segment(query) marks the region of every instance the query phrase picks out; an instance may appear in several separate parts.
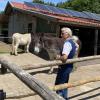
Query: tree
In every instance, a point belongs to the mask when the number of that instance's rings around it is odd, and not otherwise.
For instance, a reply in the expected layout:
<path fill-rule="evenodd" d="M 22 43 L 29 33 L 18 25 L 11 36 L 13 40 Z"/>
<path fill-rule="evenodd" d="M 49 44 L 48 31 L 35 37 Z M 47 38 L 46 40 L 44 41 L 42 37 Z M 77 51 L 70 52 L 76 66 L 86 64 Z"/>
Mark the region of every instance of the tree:
<path fill-rule="evenodd" d="M 33 3 L 39 3 L 44 4 L 44 0 L 33 0 Z"/>
<path fill-rule="evenodd" d="M 68 9 L 68 8 L 73 10 L 82 11 L 87 11 L 95 13 L 100 13 L 100 0 L 68 0 L 65 2 L 61 3 L 61 2 L 56 5 L 58 7 L 64 8 Z"/>
<path fill-rule="evenodd" d="M 55 6 L 55 4 L 51 2 L 44 2 L 44 0 L 33 0 L 33 3 L 37 3 L 44 4 L 52 6 Z"/>

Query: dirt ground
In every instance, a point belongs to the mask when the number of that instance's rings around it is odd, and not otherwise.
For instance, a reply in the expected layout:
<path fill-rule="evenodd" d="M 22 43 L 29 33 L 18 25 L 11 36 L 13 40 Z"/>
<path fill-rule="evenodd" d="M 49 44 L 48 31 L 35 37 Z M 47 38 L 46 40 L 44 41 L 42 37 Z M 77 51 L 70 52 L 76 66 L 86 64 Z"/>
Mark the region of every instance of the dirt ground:
<path fill-rule="evenodd" d="M 0 89 L 3 89 L 6 93 L 6 100 L 44 100 L 36 94 L 36 93 L 31 90 L 22 82 L 14 75 L 8 70 L 9 71 L 5 74 L 4 75 L 0 74 Z M 69 100 L 100 100 L 100 81 L 97 82 L 93 82 L 79 86 L 71 88 L 69 88 L 69 94 L 68 92 Z M 100 76 L 100 63 L 99 65 L 100 60 L 95 60 L 93 61 L 86 62 L 75 64 L 79 67 L 78 68 L 77 70 L 72 72 L 70 78 L 70 83 L 73 82 L 81 80 L 93 78 L 99 76 Z M 17 56 L 10 55 L 9 53 L 5 54 L 0 54 L 0 57 L 5 57 L 11 61 L 12 62 L 18 65 L 23 68 L 28 67 L 29 67 L 33 64 L 42 63 L 48 63 L 48 61 L 42 59 L 33 54 L 30 53 L 26 54 L 24 53 L 20 54 Z M 42 82 L 46 85 L 50 87 L 50 86 L 54 86 L 55 78 L 56 78 L 57 66 L 55 66 L 55 68 L 52 74 L 48 74 L 48 72 L 50 68 L 41 68 L 39 69 L 27 70 L 28 74 L 29 73 L 35 78 Z"/>
<path fill-rule="evenodd" d="M 4 53 L 8 53 L 11 52 L 11 44 L 7 44 L 1 41 L 0 42 L 0 54 Z"/>
<path fill-rule="evenodd" d="M 0 75 L 0 89 L 3 89 L 7 94 L 7 100 L 42 100 L 39 96 L 28 88 L 25 84 L 21 82 L 18 78 L 8 71 L 8 73 L 3 75 Z M 81 86 L 75 87 L 69 89 L 69 96 L 70 100 L 89 100 L 87 99 L 94 100 L 100 100 L 100 82 L 93 82 Z M 76 71 L 72 72 L 70 78 L 70 82 L 72 82 L 86 79 L 90 78 L 94 78 L 95 77 L 100 76 L 100 64 L 96 64 L 94 65 L 80 66 Z M 43 68 L 31 70 L 28 70 L 28 74 L 29 72 L 35 78 L 39 80 L 45 84 L 45 85 L 50 86 L 54 86 L 55 78 L 56 78 L 56 74 L 57 70 L 56 69 L 57 68 L 56 66 L 54 71 L 52 74 L 48 74 L 48 72 L 50 68 Z M 15 63 L 20 65 L 22 67 L 23 63 L 27 65 L 30 63 L 30 64 L 37 63 L 46 63 L 48 62 L 32 54 L 21 54 L 16 57 L 17 56 L 11 56 L 8 54 L 5 55 L 5 56 Z M 26 56 L 28 60 L 27 59 L 25 63 Z M 22 58 L 23 60 L 23 61 L 21 60 Z"/>

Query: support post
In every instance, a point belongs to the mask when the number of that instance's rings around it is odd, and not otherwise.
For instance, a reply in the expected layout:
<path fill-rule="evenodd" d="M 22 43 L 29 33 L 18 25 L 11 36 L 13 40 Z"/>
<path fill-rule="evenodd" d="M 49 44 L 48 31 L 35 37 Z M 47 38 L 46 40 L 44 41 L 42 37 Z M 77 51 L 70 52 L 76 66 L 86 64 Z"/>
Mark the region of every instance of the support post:
<path fill-rule="evenodd" d="M 95 35 L 94 48 L 94 55 L 97 55 L 98 43 L 98 29 L 95 29 Z"/>

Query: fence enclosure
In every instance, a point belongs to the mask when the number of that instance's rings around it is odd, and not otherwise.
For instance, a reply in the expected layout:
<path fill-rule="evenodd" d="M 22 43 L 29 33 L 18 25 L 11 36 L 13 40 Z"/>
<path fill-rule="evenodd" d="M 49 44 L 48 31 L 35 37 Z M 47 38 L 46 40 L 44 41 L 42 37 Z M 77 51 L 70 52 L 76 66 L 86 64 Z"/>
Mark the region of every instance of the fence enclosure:
<path fill-rule="evenodd" d="M 52 87 L 51 88 L 52 90 L 50 90 L 50 88 L 45 85 L 41 82 L 37 80 L 31 75 L 22 69 L 17 65 L 2 57 L 0 59 L 0 63 L 2 67 L 2 68 L 6 69 L 6 68 L 8 69 L 15 75 L 23 82 L 32 90 L 33 90 L 37 93 L 45 100 L 64 100 L 63 98 L 58 95 L 53 91 L 51 91 L 54 90 L 58 90 L 66 88 L 80 85 L 90 82 L 100 81 L 100 77 L 98 77 L 94 79 L 86 81 L 83 81 L 79 83 L 69 84 L 64 84 Z M 85 57 L 70 59 L 67 60 L 66 63 L 72 63 L 85 61 L 95 59 L 100 59 L 100 54 L 99 56 L 95 56 Z M 54 60 L 56 61 L 51 61 L 47 64 L 45 64 L 35 65 L 35 68 L 39 68 L 54 66 L 62 64 L 62 62 L 58 60 Z M 30 68 L 33 69 L 33 67 Z"/>

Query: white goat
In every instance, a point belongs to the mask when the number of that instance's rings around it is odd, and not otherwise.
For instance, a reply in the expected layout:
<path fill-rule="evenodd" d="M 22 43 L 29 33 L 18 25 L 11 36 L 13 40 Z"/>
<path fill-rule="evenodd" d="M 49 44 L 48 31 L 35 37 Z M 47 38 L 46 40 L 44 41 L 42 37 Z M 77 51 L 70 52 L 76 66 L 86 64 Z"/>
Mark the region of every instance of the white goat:
<path fill-rule="evenodd" d="M 25 45 L 26 46 L 25 51 L 26 52 L 28 53 L 29 51 L 29 46 L 31 42 L 31 34 L 29 33 L 24 34 L 18 33 L 14 33 L 12 37 L 12 54 L 18 55 L 17 50 L 19 45 Z"/>

